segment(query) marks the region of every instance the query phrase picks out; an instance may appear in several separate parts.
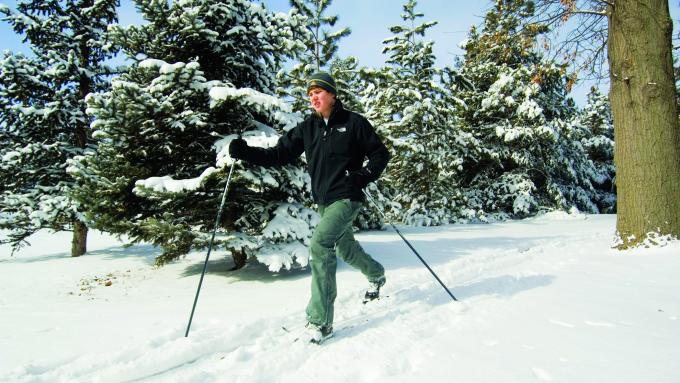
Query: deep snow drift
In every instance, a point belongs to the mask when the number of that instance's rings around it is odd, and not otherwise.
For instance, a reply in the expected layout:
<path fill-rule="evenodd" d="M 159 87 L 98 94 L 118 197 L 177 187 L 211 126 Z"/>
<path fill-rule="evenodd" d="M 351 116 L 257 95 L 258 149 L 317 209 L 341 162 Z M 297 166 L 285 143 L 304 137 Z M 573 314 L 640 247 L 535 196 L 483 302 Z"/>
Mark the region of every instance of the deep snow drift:
<path fill-rule="evenodd" d="M 183 337 L 205 255 L 201 252 L 159 269 L 152 266 L 158 250 L 146 244 L 127 248 L 108 236 L 91 233 L 88 255 L 75 259 L 68 257 L 70 235 L 41 233 L 32 239 L 33 246 L 10 258 L 8 247 L 0 247 L 0 381 L 5 382 L 409 382 L 680 382 L 677 364 L 680 359 L 680 244 L 676 241 L 664 247 L 621 252 L 610 249 L 616 217 L 553 213 L 529 220 L 483 225 L 457 225 L 429 228 L 400 228 L 461 302 L 455 304 L 392 230 L 356 235 L 366 249 L 386 266 L 388 280 L 383 292 L 387 297 L 367 305 L 360 304 L 366 282 L 358 272 L 339 262 L 336 310 L 336 337 L 321 346 L 292 341 L 296 335 L 281 330 L 282 324 L 297 332 L 304 323 L 304 308 L 309 295 L 308 270 L 272 274 L 257 263 L 231 273 L 231 262 L 220 251 L 212 254 L 189 338 Z"/>

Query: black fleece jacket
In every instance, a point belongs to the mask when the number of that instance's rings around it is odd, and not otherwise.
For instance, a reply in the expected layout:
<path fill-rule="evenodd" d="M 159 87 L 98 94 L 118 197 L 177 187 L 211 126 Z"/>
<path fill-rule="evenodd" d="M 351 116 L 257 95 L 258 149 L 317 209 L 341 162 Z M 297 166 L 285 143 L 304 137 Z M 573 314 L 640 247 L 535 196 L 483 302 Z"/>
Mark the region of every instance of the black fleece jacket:
<path fill-rule="evenodd" d="M 356 201 L 364 201 L 362 189 L 351 182 L 347 174 L 360 170 L 366 184 L 375 181 L 385 169 L 390 157 L 389 152 L 369 122 L 361 115 L 344 109 L 340 101 L 337 99 L 327 125 L 320 115 L 313 114 L 281 137 L 275 147 L 269 148 L 248 147 L 242 158 L 251 163 L 264 166 L 283 165 L 290 163 L 304 152 L 307 160 L 307 166 L 312 182 L 312 194 L 315 202 L 322 205 L 327 205 L 335 201 L 346 198 Z M 367 156 L 368 164 L 362 169 L 363 162 Z"/>

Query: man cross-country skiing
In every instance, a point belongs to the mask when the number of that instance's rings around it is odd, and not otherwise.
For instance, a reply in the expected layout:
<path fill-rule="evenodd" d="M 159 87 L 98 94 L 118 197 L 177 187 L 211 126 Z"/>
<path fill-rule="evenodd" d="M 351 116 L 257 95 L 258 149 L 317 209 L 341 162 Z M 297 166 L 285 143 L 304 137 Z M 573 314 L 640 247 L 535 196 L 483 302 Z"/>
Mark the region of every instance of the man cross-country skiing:
<path fill-rule="evenodd" d="M 241 138 L 234 139 L 229 146 L 230 157 L 254 164 L 265 166 L 283 165 L 291 162 L 305 152 L 307 161 L 307 166 L 312 182 L 312 195 L 318 207 L 321 219 L 313 234 L 310 246 L 310 265 L 312 272 L 311 297 L 306 310 L 307 318 L 307 340 L 317 344 L 332 336 L 334 311 L 333 305 L 337 294 L 336 285 L 337 255 L 350 265 L 360 270 L 368 279 L 369 287 L 365 294 L 365 300 L 378 299 L 380 287 L 385 285 L 384 267 L 365 252 L 352 234 L 352 223 L 360 210 L 364 199 L 362 189 L 378 178 L 388 163 L 389 153 L 369 122 L 361 115 L 344 109 L 337 95 L 336 83 L 328 73 L 318 71 L 308 79 L 307 86 L 310 103 L 315 112 L 280 138 L 276 146 L 268 149 L 251 147 Z M 369 162 L 363 166 L 366 156 Z"/>

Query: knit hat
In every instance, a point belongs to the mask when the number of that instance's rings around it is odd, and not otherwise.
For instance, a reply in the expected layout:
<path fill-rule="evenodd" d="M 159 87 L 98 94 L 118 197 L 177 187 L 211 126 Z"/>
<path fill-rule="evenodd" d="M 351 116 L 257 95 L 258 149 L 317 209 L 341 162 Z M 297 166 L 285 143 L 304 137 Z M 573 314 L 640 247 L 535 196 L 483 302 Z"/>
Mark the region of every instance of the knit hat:
<path fill-rule="evenodd" d="M 328 73 L 324 72 L 317 72 L 310 76 L 307 82 L 307 91 L 313 87 L 319 87 L 333 94 L 337 94 L 336 84 L 333 78 Z"/>

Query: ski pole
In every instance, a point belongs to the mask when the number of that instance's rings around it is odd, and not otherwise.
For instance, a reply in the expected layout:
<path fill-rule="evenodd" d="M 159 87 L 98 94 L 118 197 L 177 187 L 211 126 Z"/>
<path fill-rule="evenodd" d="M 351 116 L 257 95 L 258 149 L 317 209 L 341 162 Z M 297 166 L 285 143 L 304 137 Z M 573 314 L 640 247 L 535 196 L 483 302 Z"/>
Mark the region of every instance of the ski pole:
<path fill-rule="evenodd" d="M 210 240 L 208 249 L 204 265 L 197 290 L 188 324 L 185 335 L 185 337 L 188 337 L 190 328 L 194 314 L 197 302 L 204 277 L 207 267 L 209 257 L 212 249 L 213 243 L 219 224 L 222 214 L 225 203 L 226 197 L 232 174 L 236 160 L 234 160 L 231 165 L 228 177 L 222 196 L 221 202 L 216 219 L 212 236 Z"/>
<path fill-rule="evenodd" d="M 401 238 L 414 253 L 430 272 L 439 283 L 453 300 L 458 301 L 436 274 L 426 262 L 409 242 L 402 234 L 395 225 L 390 222 L 389 223 Z M 386 216 L 371 196 L 366 190 L 362 190 L 369 200 L 376 208 L 381 215 L 384 221 L 387 222 Z"/>

